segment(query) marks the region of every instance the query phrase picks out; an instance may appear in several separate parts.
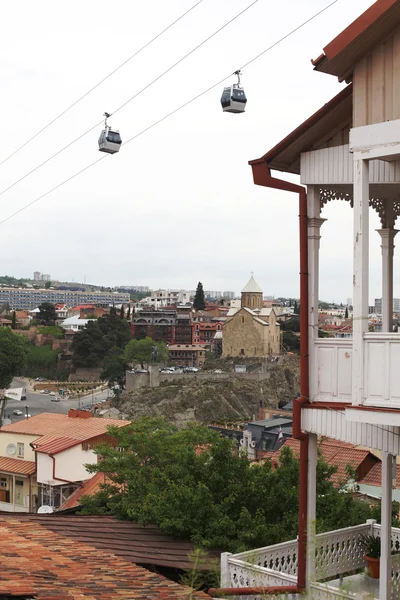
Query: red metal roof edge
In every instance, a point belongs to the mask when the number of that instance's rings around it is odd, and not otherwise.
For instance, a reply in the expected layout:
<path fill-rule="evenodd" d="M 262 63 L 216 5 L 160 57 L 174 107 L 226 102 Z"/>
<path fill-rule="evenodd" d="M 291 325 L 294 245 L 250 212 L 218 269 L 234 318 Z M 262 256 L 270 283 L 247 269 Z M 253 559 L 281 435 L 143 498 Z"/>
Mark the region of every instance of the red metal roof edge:
<path fill-rule="evenodd" d="M 322 63 L 335 57 L 341 52 L 362 33 L 367 29 L 390 8 L 399 0 L 378 0 L 356 19 L 323 48 L 323 54 L 311 61 L 317 71 Z"/>
<path fill-rule="evenodd" d="M 308 129 L 329 113 L 332 109 L 334 107 L 339 104 L 352 93 L 352 85 L 351 83 L 342 90 L 307 119 L 259 159 L 250 160 L 248 163 L 250 165 L 258 163 L 263 161 L 267 162 L 273 158 L 294 141 Z"/>

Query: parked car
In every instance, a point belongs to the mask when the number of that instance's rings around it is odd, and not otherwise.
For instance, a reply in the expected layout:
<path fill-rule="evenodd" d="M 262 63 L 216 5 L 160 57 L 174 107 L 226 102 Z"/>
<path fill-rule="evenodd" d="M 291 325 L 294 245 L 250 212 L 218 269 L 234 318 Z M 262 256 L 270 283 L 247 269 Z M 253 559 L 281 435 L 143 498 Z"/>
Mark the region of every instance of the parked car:
<path fill-rule="evenodd" d="M 184 372 L 189 373 L 197 373 L 199 370 L 199 368 L 195 367 L 187 367 L 183 369 Z"/>
<path fill-rule="evenodd" d="M 55 396 L 56 395 L 54 391 L 51 391 L 50 394 L 50 396 Z"/>
<path fill-rule="evenodd" d="M 24 413 L 21 410 L 17 409 L 15 410 L 14 410 L 12 414 L 18 416 L 20 416 Z"/>
<path fill-rule="evenodd" d="M 47 381 L 47 379 L 43 377 L 38 377 L 34 380 L 40 382 Z"/>
<path fill-rule="evenodd" d="M 222 374 L 224 372 L 220 369 L 216 369 L 215 368 L 214 373 L 218 374 Z"/>
<path fill-rule="evenodd" d="M 46 394 L 50 394 L 50 390 L 44 390 L 45 395 Z"/>
<path fill-rule="evenodd" d="M 40 393 L 41 394 L 45 394 L 46 392 L 46 390 L 40 390 L 39 394 Z"/>
<path fill-rule="evenodd" d="M 136 369 L 134 372 L 138 374 L 142 374 L 143 373 L 148 374 L 149 372 L 148 370 L 144 369 Z"/>
<path fill-rule="evenodd" d="M 59 402 L 61 401 L 60 397 L 56 396 L 52 396 L 51 398 L 51 402 Z"/>
<path fill-rule="evenodd" d="M 161 369 L 160 373 L 165 374 L 172 374 L 175 372 L 170 370 L 171 369 Z"/>

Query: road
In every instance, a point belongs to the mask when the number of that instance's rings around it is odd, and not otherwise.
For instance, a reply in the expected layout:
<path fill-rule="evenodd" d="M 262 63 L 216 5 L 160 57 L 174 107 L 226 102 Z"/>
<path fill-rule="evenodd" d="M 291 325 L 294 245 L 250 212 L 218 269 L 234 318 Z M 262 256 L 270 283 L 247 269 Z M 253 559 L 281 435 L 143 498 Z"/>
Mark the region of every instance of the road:
<path fill-rule="evenodd" d="M 49 395 L 27 390 L 26 395 L 26 400 L 22 401 L 12 400 L 7 400 L 4 416 L 6 418 L 10 418 L 13 423 L 25 419 L 26 406 L 28 406 L 28 413 L 32 416 L 45 412 L 62 414 L 66 414 L 70 408 L 90 407 L 92 403 L 92 395 L 81 397 L 80 400 L 62 400 L 59 402 L 52 402 Z M 95 393 L 93 397 L 94 402 L 108 399 L 109 389 L 102 392 Z M 11 388 L 27 387 L 27 381 L 21 378 L 15 378 L 12 383 Z M 24 414 L 20 416 L 13 415 L 12 412 L 16 409 L 22 410 Z"/>

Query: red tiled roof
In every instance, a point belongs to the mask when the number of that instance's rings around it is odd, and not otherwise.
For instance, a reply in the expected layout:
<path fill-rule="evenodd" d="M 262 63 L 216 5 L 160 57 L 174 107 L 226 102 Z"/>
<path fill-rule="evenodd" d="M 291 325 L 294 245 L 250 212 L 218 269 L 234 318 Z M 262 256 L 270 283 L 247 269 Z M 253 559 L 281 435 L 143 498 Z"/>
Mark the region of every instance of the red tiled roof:
<path fill-rule="evenodd" d="M 36 472 L 36 466 L 35 462 L 12 458 L 0 457 L 0 471 L 5 472 L 22 475 L 31 475 Z"/>
<path fill-rule="evenodd" d="M 84 482 L 83 486 L 75 491 L 64 503 L 61 507 L 61 511 L 62 510 L 73 508 L 80 506 L 80 500 L 82 496 L 86 495 L 90 496 L 101 490 L 100 489 L 100 484 L 105 483 L 105 477 L 104 473 L 97 472 L 91 479 Z"/>
<path fill-rule="evenodd" d="M 32 435 L 53 437 L 54 438 L 70 438 L 83 441 L 90 439 L 95 436 L 106 433 L 109 426 L 125 427 L 130 422 L 113 419 L 101 419 L 93 417 L 87 418 L 73 418 L 63 414 L 47 413 L 41 413 L 23 421 L 18 422 L 3 426 L 0 431 L 3 433 L 18 433 Z"/>
<path fill-rule="evenodd" d="M 88 600 L 159 599 L 166 600 L 187 599 L 190 595 L 190 589 L 127 561 L 116 555 L 104 552 L 94 547 L 56 533 L 28 519 L 20 520 L 13 517 L 2 516 L 0 520 L 0 537 L 7 542 L 1 546 L 0 553 L 1 572 L 0 583 L 0 595 L 25 596 L 32 596 L 40 600 Z M 202 592 L 193 592 L 192 599 L 209 599 L 209 596 Z"/>
<path fill-rule="evenodd" d="M 379 460 L 372 468 L 366 475 L 366 476 L 360 479 L 358 483 L 372 486 L 381 487 L 382 477 L 382 464 Z M 400 488 L 400 469 L 396 467 L 396 488 Z"/>
<path fill-rule="evenodd" d="M 331 479 L 336 484 L 346 482 L 349 478 L 346 467 L 350 465 L 355 471 L 359 470 L 368 457 L 371 465 L 369 468 L 373 468 L 379 460 L 367 450 L 357 448 L 350 444 L 345 443 L 332 439 L 327 440 L 323 439 L 320 444 L 320 450 L 325 461 L 331 466 L 336 466 L 337 470 Z M 287 447 L 291 448 L 296 457 L 300 455 L 300 441 L 290 437 L 279 450 L 270 454 L 269 458 L 274 463 L 278 462 L 282 448 Z"/>

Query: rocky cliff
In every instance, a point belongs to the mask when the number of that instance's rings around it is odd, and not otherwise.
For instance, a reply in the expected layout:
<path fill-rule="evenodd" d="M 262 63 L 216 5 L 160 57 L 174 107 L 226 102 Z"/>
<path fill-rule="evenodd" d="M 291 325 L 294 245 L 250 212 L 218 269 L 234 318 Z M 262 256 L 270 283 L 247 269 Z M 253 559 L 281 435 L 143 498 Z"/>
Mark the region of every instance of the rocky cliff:
<path fill-rule="evenodd" d="M 167 382 L 156 388 L 142 388 L 124 393 L 120 399 L 115 405 L 131 418 L 135 418 L 146 415 L 151 416 L 164 416 L 179 425 L 194 420 L 206 424 L 226 419 L 237 420 L 241 419 L 246 420 L 258 415 L 260 400 L 263 407 L 276 408 L 285 404 L 296 397 L 299 390 L 299 364 L 297 356 L 281 365 L 271 365 L 268 371 L 268 377 L 261 381 L 250 380 L 245 376 L 241 377 L 235 376 L 223 381 L 201 381 L 197 378 L 192 379 Z"/>

